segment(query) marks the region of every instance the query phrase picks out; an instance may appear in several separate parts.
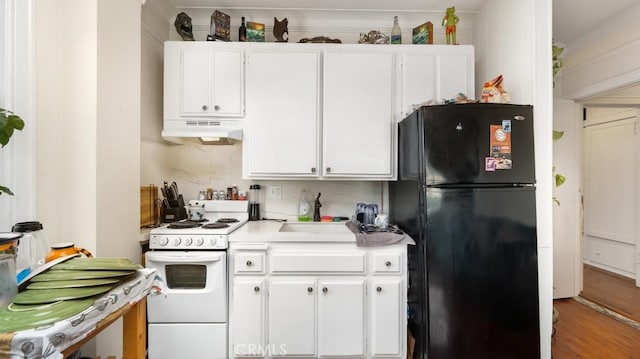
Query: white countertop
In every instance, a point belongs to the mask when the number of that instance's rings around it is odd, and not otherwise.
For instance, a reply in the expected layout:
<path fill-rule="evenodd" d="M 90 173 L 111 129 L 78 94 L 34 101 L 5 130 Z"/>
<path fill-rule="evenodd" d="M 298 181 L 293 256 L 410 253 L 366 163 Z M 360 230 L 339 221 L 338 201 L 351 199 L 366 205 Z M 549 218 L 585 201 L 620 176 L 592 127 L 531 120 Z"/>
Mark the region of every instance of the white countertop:
<path fill-rule="evenodd" d="M 262 220 L 258 221 L 250 221 L 229 235 L 229 242 L 233 243 L 236 242 L 356 242 L 355 234 L 350 231 L 345 224 L 347 222 L 300 222 L 296 220 L 288 220 L 285 222 L 280 222 L 272 220 Z M 282 227 L 287 224 L 304 226 L 308 225 L 316 228 L 311 232 L 281 232 Z M 327 233 L 315 233 L 316 229 L 323 228 L 318 226 L 335 226 L 327 229 Z M 344 231 L 340 230 L 344 227 Z"/>

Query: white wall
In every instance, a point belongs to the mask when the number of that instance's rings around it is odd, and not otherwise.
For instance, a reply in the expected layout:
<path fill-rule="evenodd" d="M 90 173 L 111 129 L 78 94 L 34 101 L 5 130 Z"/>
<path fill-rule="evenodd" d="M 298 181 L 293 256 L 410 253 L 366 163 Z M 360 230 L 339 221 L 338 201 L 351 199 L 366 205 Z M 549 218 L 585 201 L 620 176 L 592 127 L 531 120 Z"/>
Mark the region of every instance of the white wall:
<path fill-rule="evenodd" d="M 33 58 L 34 46 L 34 36 L 33 1 L 7 0 L 0 0 L 0 19 L 3 23 L 0 33 L 0 107 L 12 111 L 20 116 L 25 122 L 24 130 L 15 132 L 8 145 L 0 150 L 0 184 L 11 189 L 15 196 L 1 195 L 0 200 L 0 231 L 9 231 L 16 222 L 36 220 L 35 205 L 36 192 L 35 181 L 36 120 L 34 106 L 35 96 L 33 92 L 34 70 Z"/>
<path fill-rule="evenodd" d="M 162 124 L 163 92 L 163 69 L 164 47 L 163 43 L 169 39 L 169 32 L 171 25 L 169 19 L 175 10 L 164 0 L 148 0 L 142 8 L 141 49 L 141 129 L 140 134 L 141 138 L 140 149 L 140 185 L 145 186 L 150 184 L 161 185 L 162 181 L 170 179 L 169 172 L 170 166 L 170 145 L 161 138 Z"/>
<path fill-rule="evenodd" d="M 37 165 L 38 215 L 47 230 L 47 237 L 51 242 L 70 241 L 89 250 L 98 256 L 126 257 L 139 262 L 139 212 L 140 154 L 140 37 L 141 21 L 140 2 L 136 0 L 45 0 L 36 2 L 37 43 L 36 76 L 38 131 Z M 121 353 L 121 331 L 117 324 L 97 338 L 97 354 L 105 356 Z"/>
<path fill-rule="evenodd" d="M 512 103 L 532 104 L 534 108 L 535 161 L 537 186 L 536 193 L 540 300 L 541 348 L 542 358 L 549 358 L 551 353 L 552 285 L 553 260 L 552 255 L 552 182 L 552 85 L 551 62 L 551 1 L 528 0 L 524 1 L 488 0 L 478 17 L 476 36 L 476 86 L 481 86 L 483 82 L 501 73 L 504 77 L 505 89 L 510 92 Z"/>
<path fill-rule="evenodd" d="M 624 86 L 640 82 L 640 24 L 637 20 L 640 16 L 640 2 L 636 5 L 625 10 L 579 38 L 575 41 L 567 44 L 562 58 L 564 65 L 559 74 L 562 85 L 562 97 L 569 99 L 582 99 Z"/>

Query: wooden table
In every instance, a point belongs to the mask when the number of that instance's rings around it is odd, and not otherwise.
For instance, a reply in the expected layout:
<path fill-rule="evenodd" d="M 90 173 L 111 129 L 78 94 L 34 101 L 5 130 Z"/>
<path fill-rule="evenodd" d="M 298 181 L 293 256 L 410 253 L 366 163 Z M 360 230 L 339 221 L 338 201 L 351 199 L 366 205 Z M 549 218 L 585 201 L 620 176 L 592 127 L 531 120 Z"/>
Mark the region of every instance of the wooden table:
<path fill-rule="evenodd" d="M 122 359 L 142 359 L 146 358 L 146 297 L 143 298 L 137 302 L 129 304 L 110 314 L 96 325 L 95 330 L 90 333 L 80 341 L 70 346 L 62 352 L 65 358 L 69 356 L 117 320 L 123 317 L 123 348 Z"/>

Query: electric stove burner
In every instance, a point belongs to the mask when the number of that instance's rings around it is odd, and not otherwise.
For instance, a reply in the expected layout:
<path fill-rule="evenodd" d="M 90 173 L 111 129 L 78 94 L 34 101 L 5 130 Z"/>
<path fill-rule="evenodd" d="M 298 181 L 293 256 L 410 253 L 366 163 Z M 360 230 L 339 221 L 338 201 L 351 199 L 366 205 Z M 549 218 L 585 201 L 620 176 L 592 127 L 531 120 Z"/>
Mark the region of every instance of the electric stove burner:
<path fill-rule="evenodd" d="M 215 222 L 222 223 L 234 223 L 239 222 L 239 220 L 235 218 L 220 218 Z"/>
<path fill-rule="evenodd" d="M 229 225 L 225 223 L 215 222 L 217 223 L 209 223 L 202 226 L 202 228 L 209 229 L 218 229 L 225 228 L 229 227 Z"/>
<path fill-rule="evenodd" d="M 187 221 L 174 222 L 170 224 L 167 228 L 176 229 L 183 229 L 200 227 L 200 223 L 199 223 L 195 221 L 185 220 Z"/>
<path fill-rule="evenodd" d="M 203 219 L 192 220 L 188 220 L 186 221 L 198 223 L 208 222 L 210 220 L 206 218 L 201 218 Z"/>

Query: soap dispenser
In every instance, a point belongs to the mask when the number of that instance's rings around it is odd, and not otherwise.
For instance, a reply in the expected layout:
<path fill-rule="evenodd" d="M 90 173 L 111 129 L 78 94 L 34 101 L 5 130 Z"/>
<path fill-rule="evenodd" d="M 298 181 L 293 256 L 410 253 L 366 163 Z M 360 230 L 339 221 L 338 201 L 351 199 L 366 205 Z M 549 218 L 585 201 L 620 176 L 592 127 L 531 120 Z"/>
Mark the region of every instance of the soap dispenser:
<path fill-rule="evenodd" d="M 302 221 L 306 222 L 311 220 L 310 211 L 310 205 L 307 199 L 306 192 L 307 191 L 303 190 L 298 204 L 298 221 Z"/>

